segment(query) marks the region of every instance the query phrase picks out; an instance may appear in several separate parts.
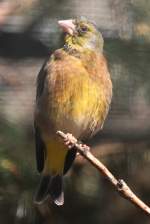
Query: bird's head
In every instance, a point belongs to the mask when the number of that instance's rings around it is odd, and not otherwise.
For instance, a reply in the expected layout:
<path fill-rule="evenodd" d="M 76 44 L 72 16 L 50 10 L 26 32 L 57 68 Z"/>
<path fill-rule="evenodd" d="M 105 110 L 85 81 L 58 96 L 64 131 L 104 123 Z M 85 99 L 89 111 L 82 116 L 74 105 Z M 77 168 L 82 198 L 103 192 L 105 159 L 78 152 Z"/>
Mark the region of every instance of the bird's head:
<path fill-rule="evenodd" d="M 98 51 L 99 52 L 103 50 L 103 38 L 101 34 L 93 23 L 90 22 L 86 19 L 80 18 L 81 19 L 76 19 L 64 20 L 58 21 L 58 23 L 63 30 L 65 34 L 65 45 L 66 45 L 70 48 L 80 51 L 83 51 L 87 49 L 90 50 Z"/>

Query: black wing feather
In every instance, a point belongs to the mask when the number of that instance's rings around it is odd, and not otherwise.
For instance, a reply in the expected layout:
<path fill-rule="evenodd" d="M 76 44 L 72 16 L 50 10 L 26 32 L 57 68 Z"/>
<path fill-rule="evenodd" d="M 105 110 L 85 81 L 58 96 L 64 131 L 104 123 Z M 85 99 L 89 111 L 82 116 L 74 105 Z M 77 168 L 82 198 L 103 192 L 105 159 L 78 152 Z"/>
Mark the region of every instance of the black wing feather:
<path fill-rule="evenodd" d="M 42 95 L 44 88 L 44 84 L 47 73 L 46 66 L 48 60 L 46 60 L 41 69 L 37 77 L 37 86 L 36 99 Z"/>
<path fill-rule="evenodd" d="M 44 163 L 46 150 L 44 142 L 42 139 L 41 135 L 40 130 L 37 126 L 35 120 L 34 124 L 35 134 L 35 141 L 36 153 L 37 169 L 39 172 L 43 172 L 42 171 L 44 167 Z M 36 96 L 36 100 L 38 100 L 42 94 L 44 89 L 44 84 L 47 73 L 47 70 L 45 68 L 48 60 L 46 60 L 41 69 L 37 77 L 37 87 Z"/>
<path fill-rule="evenodd" d="M 71 148 L 73 149 L 68 150 L 68 152 L 66 156 L 64 167 L 64 171 L 63 174 L 65 175 L 70 168 L 75 158 L 77 150 L 75 148 Z"/>
<path fill-rule="evenodd" d="M 42 171 L 44 167 L 45 154 L 46 150 L 44 142 L 41 137 L 40 130 L 39 131 L 38 127 L 35 126 L 35 139 L 36 155 L 37 169 L 39 172 L 43 172 Z"/>

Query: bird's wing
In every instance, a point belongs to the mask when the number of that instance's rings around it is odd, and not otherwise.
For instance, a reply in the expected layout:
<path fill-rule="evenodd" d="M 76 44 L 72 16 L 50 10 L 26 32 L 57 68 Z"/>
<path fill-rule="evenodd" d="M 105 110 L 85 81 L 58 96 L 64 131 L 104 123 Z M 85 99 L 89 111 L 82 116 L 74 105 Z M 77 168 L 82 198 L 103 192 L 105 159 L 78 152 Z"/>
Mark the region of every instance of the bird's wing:
<path fill-rule="evenodd" d="M 41 96 L 44 89 L 44 86 L 45 78 L 47 74 L 47 70 L 45 69 L 47 62 L 47 60 L 46 60 L 41 69 L 37 77 L 37 88 L 36 95 L 36 99 Z"/>
<path fill-rule="evenodd" d="M 44 142 L 42 139 L 40 132 L 40 127 L 37 127 L 36 122 L 36 120 L 34 124 L 35 134 L 35 142 L 36 152 L 37 170 L 41 173 L 44 167 L 44 164 L 46 156 L 46 147 Z M 46 60 L 46 61 L 42 67 L 38 75 L 37 80 L 37 88 L 36 97 L 37 101 L 39 100 L 42 95 L 44 88 L 45 79 L 47 74 L 47 63 L 51 62 L 48 60 Z M 64 165 L 64 169 L 63 174 L 66 174 L 67 172 L 71 166 L 75 158 L 76 154 L 76 149 L 72 148 L 74 149 L 69 150 L 66 156 L 65 162 Z"/>
<path fill-rule="evenodd" d="M 71 148 L 73 149 L 68 150 L 65 161 L 63 174 L 65 175 L 72 165 L 73 162 L 76 156 L 76 152 L 77 152 L 76 148 Z"/>
<path fill-rule="evenodd" d="M 35 125 L 37 124 L 34 124 L 35 134 L 35 141 L 36 155 L 37 169 L 39 172 L 43 172 L 42 171 L 44 167 L 45 155 L 45 145 L 43 140 L 42 140 L 39 128 Z"/>
<path fill-rule="evenodd" d="M 36 119 L 35 118 L 34 125 L 35 141 L 36 155 L 37 169 L 39 172 L 43 172 L 42 171 L 44 167 L 45 155 L 46 150 L 44 142 L 42 139 L 40 131 L 40 129 L 37 125 L 36 123 Z M 47 62 L 47 60 L 46 60 L 41 69 L 38 75 L 37 80 L 37 84 L 36 101 L 41 96 L 44 89 L 44 85 L 45 79 L 47 73 L 45 69 L 45 66 Z"/>

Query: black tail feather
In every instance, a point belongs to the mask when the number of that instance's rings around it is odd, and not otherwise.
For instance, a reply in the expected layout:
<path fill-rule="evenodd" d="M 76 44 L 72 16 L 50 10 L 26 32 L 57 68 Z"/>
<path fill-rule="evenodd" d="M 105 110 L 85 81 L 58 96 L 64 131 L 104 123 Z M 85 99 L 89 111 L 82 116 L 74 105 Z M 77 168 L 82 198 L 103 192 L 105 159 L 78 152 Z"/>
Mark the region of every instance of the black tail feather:
<path fill-rule="evenodd" d="M 62 176 L 58 175 L 57 176 L 53 176 L 47 175 L 49 176 L 43 176 L 41 179 L 41 181 L 37 191 L 35 195 L 35 203 L 39 203 L 38 204 L 42 203 L 46 200 L 49 195 L 54 202 L 56 204 L 59 206 L 60 206 L 64 204 L 64 198 L 63 187 Z"/>
<path fill-rule="evenodd" d="M 36 193 L 35 196 L 34 200 L 35 200 L 36 203 L 41 203 L 46 199 L 47 195 L 48 188 L 51 181 L 51 176 L 43 176 L 41 179 L 41 180 Z"/>
<path fill-rule="evenodd" d="M 63 185 L 62 176 L 58 175 L 53 177 L 52 176 L 52 180 L 48 190 L 48 192 L 53 200 L 55 204 L 59 205 L 59 206 L 64 204 L 64 200 Z"/>

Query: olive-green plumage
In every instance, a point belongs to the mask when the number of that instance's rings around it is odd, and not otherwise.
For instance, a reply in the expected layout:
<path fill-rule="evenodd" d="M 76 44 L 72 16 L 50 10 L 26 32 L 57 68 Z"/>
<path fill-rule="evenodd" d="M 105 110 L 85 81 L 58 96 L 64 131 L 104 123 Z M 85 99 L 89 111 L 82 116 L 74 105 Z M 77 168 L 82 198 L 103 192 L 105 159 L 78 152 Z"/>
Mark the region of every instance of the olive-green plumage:
<path fill-rule="evenodd" d="M 75 149 L 68 151 L 60 140 L 56 136 L 56 131 L 59 130 L 71 133 L 80 140 L 88 138 L 97 132 L 102 127 L 108 111 L 112 95 L 112 85 L 107 67 L 106 61 L 103 55 L 103 39 L 101 35 L 93 24 L 84 19 L 75 20 L 59 21 L 60 25 L 66 33 L 64 46 L 53 53 L 43 66 L 37 78 L 37 92 L 35 112 L 35 132 L 36 146 L 37 168 L 43 177 L 35 199 L 38 202 L 42 202 L 49 194 L 57 205 L 62 205 L 64 200 L 63 197 L 62 175 L 69 169 L 75 157 Z"/>

